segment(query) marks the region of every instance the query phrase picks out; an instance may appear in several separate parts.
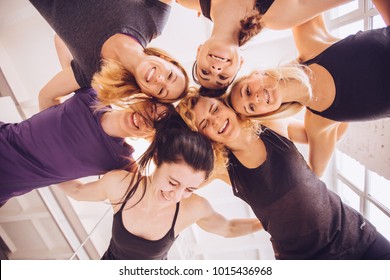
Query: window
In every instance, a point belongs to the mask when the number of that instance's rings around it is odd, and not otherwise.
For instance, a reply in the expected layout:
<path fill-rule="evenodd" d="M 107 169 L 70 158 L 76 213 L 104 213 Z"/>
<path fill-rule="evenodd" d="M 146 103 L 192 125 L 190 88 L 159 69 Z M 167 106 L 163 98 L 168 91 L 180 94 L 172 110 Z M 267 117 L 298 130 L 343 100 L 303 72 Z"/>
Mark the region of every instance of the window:
<path fill-rule="evenodd" d="M 335 190 L 340 196 L 344 202 L 354 208 L 373 223 L 377 228 L 386 238 L 390 239 L 390 180 L 387 179 L 368 169 L 363 165 L 349 156 L 336 150 L 334 163 L 335 167 L 334 171 L 336 180 Z M 360 0 L 347 3 L 326 13 L 325 17 L 330 30 L 338 37 L 343 38 L 360 30 L 365 30 L 387 26 L 375 8 L 370 0 Z"/>

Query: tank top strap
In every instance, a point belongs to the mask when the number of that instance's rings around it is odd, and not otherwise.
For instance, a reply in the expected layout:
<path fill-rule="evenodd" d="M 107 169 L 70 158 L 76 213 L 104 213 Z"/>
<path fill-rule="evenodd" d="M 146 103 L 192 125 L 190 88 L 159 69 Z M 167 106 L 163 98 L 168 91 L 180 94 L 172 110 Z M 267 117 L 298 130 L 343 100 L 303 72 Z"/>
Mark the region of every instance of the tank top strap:
<path fill-rule="evenodd" d="M 131 193 L 131 189 L 126 196 L 118 212 L 122 212 L 124 207 L 129 199 L 130 196 L 132 192 Z M 144 176 L 141 176 L 137 182 L 136 182 L 132 188 L 138 187 L 138 186 L 142 180 L 143 178 L 144 180 Z"/>
<path fill-rule="evenodd" d="M 176 208 L 172 224 L 171 229 L 172 230 L 173 230 L 176 223 L 177 218 L 180 206 L 180 202 L 179 201 L 176 205 Z"/>

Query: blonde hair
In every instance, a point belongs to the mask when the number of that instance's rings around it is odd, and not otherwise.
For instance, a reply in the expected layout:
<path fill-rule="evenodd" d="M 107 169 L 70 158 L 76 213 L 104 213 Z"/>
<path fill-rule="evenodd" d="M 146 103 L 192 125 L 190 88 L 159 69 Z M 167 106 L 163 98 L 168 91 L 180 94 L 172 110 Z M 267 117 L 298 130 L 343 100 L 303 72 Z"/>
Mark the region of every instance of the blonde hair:
<path fill-rule="evenodd" d="M 160 100 L 141 92 L 141 90 L 133 74 L 124 68 L 124 67 L 120 62 L 109 59 L 104 59 L 102 63 L 101 70 L 93 76 L 92 87 L 97 91 L 98 97 L 102 107 L 113 104 L 118 106 L 125 107 L 128 103 L 132 103 L 132 100 L 144 97 L 155 99 L 160 102 L 167 102 L 167 100 Z M 170 100 L 171 103 L 179 100 L 185 96 L 189 83 L 189 78 L 183 66 L 176 60 L 166 52 L 157 48 L 145 48 L 144 51 L 145 54 L 159 57 L 171 63 L 180 69 L 185 78 L 185 89 L 178 98 L 174 100 Z"/>
<path fill-rule="evenodd" d="M 303 85 L 308 91 L 310 96 L 312 95 L 312 88 L 310 82 L 310 78 L 311 72 L 309 68 L 303 65 L 301 65 L 295 62 L 290 63 L 290 64 L 262 71 L 263 75 L 266 75 L 272 78 L 276 81 L 274 88 L 275 88 L 281 83 L 287 84 L 289 80 L 290 81 L 297 81 Z M 298 113 L 303 109 L 303 105 L 297 102 L 285 102 L 276 110 L 265 114 L 252 116 L 246 116 L 246 118 L 250 118 L 256 120 L 263 121 L 272 120 L 289 117 Z M 232 91 L 238 87 L 244 80 L 254 73 L 259 71 L 256 70 L 248 75 L 240 78 L 234 82 L 230 90 L 225 97 L 226 102 L 233 110 L 231 99 L 231 95 Z M 236 114 L 240 115 L 239 113 Z"/>

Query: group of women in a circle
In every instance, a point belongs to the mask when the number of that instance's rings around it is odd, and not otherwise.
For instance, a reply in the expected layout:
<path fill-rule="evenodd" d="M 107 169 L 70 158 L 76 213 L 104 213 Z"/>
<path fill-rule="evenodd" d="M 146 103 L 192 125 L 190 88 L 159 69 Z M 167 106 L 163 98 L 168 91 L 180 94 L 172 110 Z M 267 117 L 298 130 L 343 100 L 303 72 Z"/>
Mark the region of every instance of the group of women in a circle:
<path fill-rule="evenodd" d="M 62 69 L 39 92 L 39 113 L 17 124 L 0 122 L 0 197 L 2 205 L 12 197 L 26 193 L 36 188 L 57 184 L 68 195 L 78 200 L 92 201 L 109 200 L 114 210 L 112 237 L 108 249 L 101 259 L 166 259 L 168 251 L 181 231 L 195 223 L 205 230 L 226 237 L 240 236 L 265 229 L 270 235 L 276 259 L 390 259 L 390 243 L 367 219 L 347 205 L 320 180 L 338 141 L 346 131 L 348 122 L 371 120 L 390 117 L 390 27 L 359 32 L 340 40 L 328 32 L 322 13 L 350 0 L 310 1 L 248 0 L 177 0 L 178 4 L 201 13 L 213 23 L 211 37 L 199 46 L 192 70 L 192 78 L 200 87 L 190 85 L 190 79 L 182 65 L 164 50 L 148 47 L 150 41 L 161 34 L 171 11 L 172 0 L 68 0 L 29 0 L 55 31 L 55 45 Z M 258 69 L 245 77 L 237 74 L 244 62 L 239 48 L 264 29 L 292 29 L 298 55 L 296 60 L 286 65 L 271 69 Z M 227 219 L 215 211 L 207 200 L 193 192 L 215 179 L 221 179 L 232 187 L 233 194 L 248 203 L 257 218 L 251 219 Z M 139 159 L 132 158 L 134 149 L 124 141 L 128 137 L 149 139 L 151 145 Z M 386 24 L 390 25 L 390 2 L 382 0 L 374 0 L 375 5 Z M 309 154 L 307 163 L 293 143 L 308 143 Z M 304 107 L 306 111 L 303 124 L 289 119 Z M 82 183 L 77 179 L 93 175 L 104 175 L 97 182 Z M 151 161 L 156 167 L 150 175 L 147 171 Z M 74 92 L 73 96 L 61 103 L 61 98 Z"/>

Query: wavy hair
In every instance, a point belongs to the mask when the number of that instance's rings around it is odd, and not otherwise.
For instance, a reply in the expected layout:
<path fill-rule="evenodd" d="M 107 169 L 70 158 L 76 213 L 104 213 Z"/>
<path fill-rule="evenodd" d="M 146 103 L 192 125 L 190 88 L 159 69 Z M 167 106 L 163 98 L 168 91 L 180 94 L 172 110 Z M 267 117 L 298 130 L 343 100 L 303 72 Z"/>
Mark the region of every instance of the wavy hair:
<path fill-rule="evenodd" d="M 303 85 L 308 91 L 310 96 L 312 95 L 312 88 L 310 82 L 310 77 L 311 73 L 310 69 L 306 66 L 294 62 L 287 65 L 261 71 L 263 74 L 268 76 L 272 78 L 276 81 L 274 88 L 276 88 L 279 83 L 287 83 L 290 81 L 297 81 Z M 244 118 L 249 118 L 261 121 L 275 120 L 277 119 L 289 117 L 296 114 L 303 109 L 303 105 L 297 102 L 287 102 L 282 104 L 277 110 L 264 114 L 251 116 L 247 116 Z M 246 76 L 241 77 L 236 81 L 234 82 L 229 92 L 225 96 L 225 103 L 234 110 L 231 100 L 231 95 L 232 91 L 239 87 L 242 82 L 255 72 L 260 72 L 256 70 Z M 241 116 L 238 112 L 236 113 Z"/>
<path fill-rule="evenodd" d="M 135 99 L 143 97 L 147 97 L 153 99 L 155 99 L 160 102 L 167 103 L 167 100 L 161 100 L 150 96 L 142 92 L 133 74 L 124 68 L 124 67 L 120 62 L 110 59 L 104 59 L 102 63 L 101 70 L 93 76 L 92 87 L 97 91 L 100 102 L 102 106 L 114 105 L 124 107 Z M 174 102 L 184 97 L 187 91 L 189 83 L 189 78 L 183 66 L 179 62 L 166 52 L 157 48 L 145 48 L 144 51 L 145 54 L 159 57 L 171 63 L 180 69 L 185 78 L 185 89 L 177 99 L 169 100 L 169 102 Z"/>

